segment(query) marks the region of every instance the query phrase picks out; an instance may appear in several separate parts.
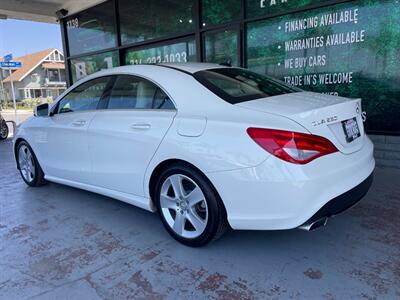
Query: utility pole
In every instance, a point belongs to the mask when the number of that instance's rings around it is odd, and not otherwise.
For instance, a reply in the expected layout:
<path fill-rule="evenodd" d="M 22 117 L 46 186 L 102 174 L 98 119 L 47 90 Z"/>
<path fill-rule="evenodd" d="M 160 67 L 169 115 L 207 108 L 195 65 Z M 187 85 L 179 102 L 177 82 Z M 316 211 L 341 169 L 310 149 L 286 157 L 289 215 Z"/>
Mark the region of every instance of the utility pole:
<path fill-rule="evenodd" d="M 14 85 L 12 77 L 12 72 L 11 68 L 13 68 L 17 69 L 22 67 L 22 62 L 18 61 L 12 61 L 12 54 L 7 54 L 9 55 L 4 56 L 4 62 L 0 62 L 0 67 L 5 68 L 7 68 L 9 72 L 10 83 L 11 87 L 11 91 L 13 102 L 15 118 L 15 123 L 18 124 L 18 119 L 16 101 L 15 96 Z"/>
<path fill-rule="evenodd" d="M 13 80 L 11 76 L 12 76 L 12 72 L 10 67 L 9 70 L 9 72 L 11 87 L 12 96 L 13 100 L 14 111 L 15 117 L 15 122 L 18 126 L 18 119 L 16 103 L 14 87 Z"/>
<path fill-rule="evenodd" d="M 0 107 L 5 104 L 5 94 L 3 80 L 3 70 L 4 69 L 0 68 L 0 82 L 1 86 L 2 96 L 0 103 Z"/>

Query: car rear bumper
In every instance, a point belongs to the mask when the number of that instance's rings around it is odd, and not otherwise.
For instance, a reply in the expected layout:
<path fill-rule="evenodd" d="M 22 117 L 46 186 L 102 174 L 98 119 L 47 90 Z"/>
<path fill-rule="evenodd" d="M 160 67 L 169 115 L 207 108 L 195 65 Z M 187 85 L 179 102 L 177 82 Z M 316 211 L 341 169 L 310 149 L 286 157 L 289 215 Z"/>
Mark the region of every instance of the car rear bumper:
<path fill-rule="evenodd" d="M 351 154 L 336 153 L 322 157 L 306 165 L 298 165 L 287 163 L 272 156 L 257 167 L 222 172 L 208 173 L 207 175 L 214 184 L 224 202 L 228 216 L 228 220 L 232 228 L 237 229 L 266 230 L 275 230 L 296 228 L 324 214 L 334 215 L 348 208 L 361 199 L 363 195 L 367 192 L 372 181 L 372 174 L 375 167 L 375 162 L 373 156 L 373 143 L 364 135 L 364 145 L 361 150 Z"/>
<path fill-rule="evenodd" d="M 310 224 L 322 219 L 331 217 L 339 214 L 352 207 L 358 203 L 367 193 L 372 185 L 373 179 L 373 173 L 364 180 L 364 181 L 352 189 L 337 197 L 331 200 L 327 203 L 309 219 L 302 225 Z"/>

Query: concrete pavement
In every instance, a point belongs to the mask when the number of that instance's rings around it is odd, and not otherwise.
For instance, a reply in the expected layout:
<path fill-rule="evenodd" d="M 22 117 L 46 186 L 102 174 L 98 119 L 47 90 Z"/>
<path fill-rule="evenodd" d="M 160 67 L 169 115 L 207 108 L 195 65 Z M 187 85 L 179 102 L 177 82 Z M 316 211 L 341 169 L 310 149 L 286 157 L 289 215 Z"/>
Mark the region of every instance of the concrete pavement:
<path fill-rule="evenodd" d="M 345 299 L 400 299 L 400 171 L 395 169 L 377 169 L 374 184 L 369 194 L 359 205 L 330 221 L 327 227 L 311 233 L 298 230 L 265 232 L 243 231 L 231 231 L 220 240 L 204 248 L 192 249 L 179 244 L 169 237 L 156 215 L 118 201 L 91 193 L 55 184 L 49 184 L 40 188 L 28 188 L 19 177 L 12 156 L 11 142 L 0 143 L 0 299 L 10 300 L 31 299 L 72 299 L 76 300 L 103 299 Z"/>

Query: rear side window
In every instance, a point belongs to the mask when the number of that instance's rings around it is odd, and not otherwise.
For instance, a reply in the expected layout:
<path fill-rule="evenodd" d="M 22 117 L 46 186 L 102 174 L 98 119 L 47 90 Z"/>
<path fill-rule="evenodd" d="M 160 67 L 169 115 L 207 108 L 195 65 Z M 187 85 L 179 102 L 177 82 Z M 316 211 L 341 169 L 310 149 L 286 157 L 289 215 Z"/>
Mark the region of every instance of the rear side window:
<path fill-rule="evenodd" d="M 174 109 L 174 105 L 168 96 L 155 84 L 145 79 L 135 76 L 125 75 L 121 75 L 117 77 L 109 98 L 108 109 Z"/>
<path fill-rule="evenodd" d="M 65 113 L 83 111 L 92 110 L 96 110 L 100 100 L 107 85 L 111 77 L 102 77 L 84 83 L 77 87 L 64 97 L 58 104 L 58 113 Z"/>
<path fill-rule="evenodd" d="M 153 109 L 175 109 L 174 105 L 169 97 L 164 91 L 159 88 L 158 88 L 156 93 L 155 96 L 153 104 Z"/>
<path fill-rule="evenodd" d="M 222 99 L 232 104 L 273 96 L 296 92 L 300 92 L 303 90 L 289 86 L 284 83 L 247 70 L 235 68 L 221 68 L 202 71 L 195 73 L 194 76 L 198 81 Z"/>

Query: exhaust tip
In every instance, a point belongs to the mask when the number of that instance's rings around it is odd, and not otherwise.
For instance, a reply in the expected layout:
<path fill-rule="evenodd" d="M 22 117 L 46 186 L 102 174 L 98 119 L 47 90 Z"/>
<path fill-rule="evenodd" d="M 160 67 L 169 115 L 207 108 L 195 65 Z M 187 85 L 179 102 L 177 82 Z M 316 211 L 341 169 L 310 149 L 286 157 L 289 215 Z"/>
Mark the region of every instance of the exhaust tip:
<path fill-rule="evenodd" d="M 328 219 L 329 218 L 325 217 L 310 223 L 303 224 L 302 226 L 298 227 L 299 229 L 307 231 L 313 231 L 321 227 L 327 226 L 326 225 L 328 221 Z"/>

